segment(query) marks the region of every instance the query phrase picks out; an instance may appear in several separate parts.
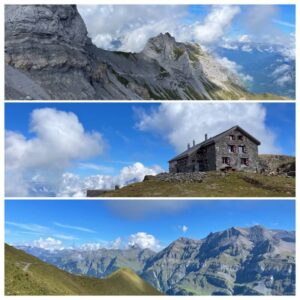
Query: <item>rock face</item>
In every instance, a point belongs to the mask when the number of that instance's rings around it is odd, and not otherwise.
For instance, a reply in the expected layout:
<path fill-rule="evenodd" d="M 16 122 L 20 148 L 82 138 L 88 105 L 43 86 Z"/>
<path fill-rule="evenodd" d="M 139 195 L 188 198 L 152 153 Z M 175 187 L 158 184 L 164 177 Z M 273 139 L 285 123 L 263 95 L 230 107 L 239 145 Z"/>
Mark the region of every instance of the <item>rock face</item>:
<path fill-rule="evenodd" d="M 88 53 L 88 48 L 92 46 L 90 39 L 87 36 L 87 31 L 84 23 L 77 10 L 76 5 L 8 5 L 5 9 L 5 33 L 6 37 L 5 46 L 5 58 L 8 65 L 15 68 L 16 78 L 21 86 L 23 82 L 22 75 L 27 77 L 41 87 L 43 91 L 35 95 L 26 95 L 32 98 L 39 95 L 42 99 L 73 98 L 77 93 L 79 98 L 87 98 L 95 94 L 94 90 L 88 81 L 88 75 L 91 71 L 91 63 Z M 8 96 L 17 93 L 22 93 L 17 85 L 13 87 L 8 87 Z M 13 74 L 8 73 L 8 76 L 13 78 Z M 9 78 L 5 81 L 8 84 L 11 78 Z"/>
<path fill-rule="evenodd" d="M 250 99 L 256 96 L 247 92 L 239 79 L 210 55 L 202 50 L 198 44 L 189 44 L 179 43 L 168 33 L 162 34 L 150 39 L 141 53 L 112 52 L 99 49 L 93 45 L 88 37 L 86 27 L 75 5 L 6 5 L 5 10 L 5 24 L 6 94 L 6 99 L 79 99 L 127 99 L 155 99 L 159 100 L 170 99 Z M 28 85 L 35 89 L 32 93 L 29 88 L 23 89 Z"/>
<path fill-rule="evenodd" d="M 147 249 L 142 250 L 138 248 L 123 250 L 103 249 L 91 251 L 81 250 L 66 250 L 51 252 L 39 249 L 25 247 L 24 250 L 64 270 L 74 273 L 102 277 L 106 276 L 121 267 L 129 267 L 137 273 L 147 282 L 163 292 L 172 295 L 288 295 L 295 294 L 295 232 L 280 230 L 269 230 L 259 225 L 248 228 L 233 227 L 221 232 L 211 233 L 205 238 L 201 240 L 197 240 L 186 238 L 179 238 L 164 249 L 157 253 Z"/>
<path fill-rule="evenodd" d="M 272 175 L 282 175 L 294 177 L 296 176 L 296 162 L 295 157 L 283 155 L 260 155 L 259 157 L 261 172 Z"/>
<path fill-rule="evenodd" d="M 250 228 L 237 228 L 233 227 L 225 231 L 209 234 L 205 239 L 198 241 L 183 239 L 178 240 L 149 260 L 142 274 L 143 278 L 150 283 L 169 294 L 181 295 L 186 294 L 213 295 L 258 294 L 294 294 L 295 282 L 295 238 L 293 233 L 284 231 L 268 230 L 260 226 L 255 226 Z"/>

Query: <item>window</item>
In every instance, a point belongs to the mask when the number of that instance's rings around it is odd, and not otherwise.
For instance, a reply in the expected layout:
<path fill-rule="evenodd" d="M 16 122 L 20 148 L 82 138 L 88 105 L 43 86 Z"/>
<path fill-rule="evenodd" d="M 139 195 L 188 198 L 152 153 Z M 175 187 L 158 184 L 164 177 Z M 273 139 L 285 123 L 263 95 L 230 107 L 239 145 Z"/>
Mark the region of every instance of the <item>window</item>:
<path fill-rule="evenodd" d="M 247 158 L 241 158 L 241 165 L 249 166 L 249 159 Z"/>
<path fill-rule="evenodd" d="M 242 135 L 238 135 L 238 140 L 243 141 L 243 139 L 244 139 Z"/>
<path fill-rule="evenodd" d="M 222 163 L 225 164 L 230 165 L 230 158 L 228 157 L 222 157 Z"/>
<path fill-rule="evenodd" d="M 242 153 L 246 153 L 246 147 L 244 146 L 240 146 L 238 147 L 239 151 L 240 155 Z"/>
<path fill-rule="evenodd" d="M 235 146 L 233 145 L 228 145 L 228 152 L 230 153 L 234 153 L 235 151 Z"/>
<path fill-rule="evenodd" d="M 235 136 L 234 135 L 230 135 L 229 138 L 231 140 L 235 140 Z"/>

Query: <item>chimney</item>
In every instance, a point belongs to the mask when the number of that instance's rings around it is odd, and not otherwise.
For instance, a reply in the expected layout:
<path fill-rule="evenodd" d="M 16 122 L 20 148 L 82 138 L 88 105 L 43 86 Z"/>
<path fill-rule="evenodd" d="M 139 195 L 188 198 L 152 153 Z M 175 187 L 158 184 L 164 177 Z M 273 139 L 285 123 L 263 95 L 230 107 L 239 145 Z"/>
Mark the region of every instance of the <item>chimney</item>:
<path fill-rule="evenodd" d="M 207 132 L 205 135 L 205 142 L 207 139 Z"/>
<path fill-rule="evenodd" d="M 187 147 L 187 149 L 190 149 L 190 144 L 188 142 Z"/>
<path fill-rule="evenodd" d="M 195 140 L 193 140 L 193 146 L 195 146 Z"/>

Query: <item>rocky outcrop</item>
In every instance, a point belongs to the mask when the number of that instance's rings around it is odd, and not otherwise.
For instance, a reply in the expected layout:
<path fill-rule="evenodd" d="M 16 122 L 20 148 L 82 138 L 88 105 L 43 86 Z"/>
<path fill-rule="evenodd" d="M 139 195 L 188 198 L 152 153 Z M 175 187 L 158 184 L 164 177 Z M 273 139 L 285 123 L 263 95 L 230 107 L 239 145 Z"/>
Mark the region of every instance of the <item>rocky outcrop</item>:
<path fill-rule="evenodd" d="M 93 45 L 87 34 L 86 27 L 75 5 L 6 5 L 5 10 L 5 44 L 6 80 L 5 93 L 7 99 L 56 99 L 60 100 L 77 99 L 107 99 L 120 100 L 153 99 L 157 100 L 172 99 L 251 99 L 256 96 L 246 91 L 239 78 L 223 66 L 197 44 L 186 44 L 177 42 L 170 34 L 166 33 L 150 39 L 142 52 L 138 53 L 115 52 L 102 50 Z M 28 84 L 35 89 L 31 92 L 30 88 L 22 88 Z"/>
<path fill-rule="evenodd" d="M 76 94 L 79 99 L 93 98 L 95 94 L 94 88 L 91 86 L 89 78 L 92 72 L 92 61 L 89 55 L 89 48 L 93 47 L 91 42 L 87 35 L 87 31 L 84 23 L 77 10 L 76 5 L 8 5 L 5 9 L 5 58 L 6 64 L 15 69 L 19 76 L 16 75 L 20 88 L 9 85 L 9 81 L 14 79 L 12 71 L 6 75 L 6 82 L 8 97 L 13 97 L 16 92 L 22 93 L 21 85 L 24 82 L 20 76 L 25 76 L 36 84 L 40 86 L 43 91 L 31 94 L 28 90 L 22 97 L 29 97 L 36 100 L 38 96 L 42 99 L 74 99 Z"/>
<path fill-rule="evenodd" d="M 146 175 L 144 179 L 144 181 L 152 180 L 153 179 L 168 182 L 182 182 L 180 183 L 189 182 L 202 182 L 205 177 L 206 177 L 206 173 L 204 172 L 193 172 L 189 173 L 161 173 L 154 176 L 152 175 Z"/>
<path fill-rule="evenodd" d="M 261 172 L 266 174 L 273 175 L 282 175 L 286 176 L 295 177 L 296 175 L 296 162 L 295 157 L 283 155 L 259 155 L 259 160 Z"/>

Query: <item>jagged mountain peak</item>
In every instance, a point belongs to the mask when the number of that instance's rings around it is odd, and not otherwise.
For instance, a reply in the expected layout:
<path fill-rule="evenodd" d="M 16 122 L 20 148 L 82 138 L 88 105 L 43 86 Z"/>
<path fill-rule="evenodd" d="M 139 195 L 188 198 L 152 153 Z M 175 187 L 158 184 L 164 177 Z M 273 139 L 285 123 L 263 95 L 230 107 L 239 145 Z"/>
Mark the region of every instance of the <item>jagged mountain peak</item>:
<path fill-rule="evenodd" d="M 158 60 L 159 62 L 163 62 L 163 60 L 168 61 L 172 61 L 173 63 L 177 61 L 181 61 L 183 63 L 194 63 L 198 61 L 200 56 L 204 56 L 205 54 L 199 45 L 195 43 L 186 43 L 178 42 L 171 34 L 167 32 L 168 33 L 161 33 L 158 35 L 149 39 L 144 48 L 142 52 L 145 56 Z"/>
<path fill-rule="evenodd" d="M 175 44 L 176 42 L 175 37 L 174 37 L 168 32 L 164 33 L 161 33 L 156 36 L 153 37 L 149 39 L 147 43 L 155 44 L 159 45 L 160 44 L 165 44 L 170 43 Z"/>
<path fill-rule="evenodd" d="M 272 239 L 272 233 L 264 227 L 261 225 L 255 225 L 249 228 L 249 237 L 253 242 L 257 242 L 269 239 Z"/>

